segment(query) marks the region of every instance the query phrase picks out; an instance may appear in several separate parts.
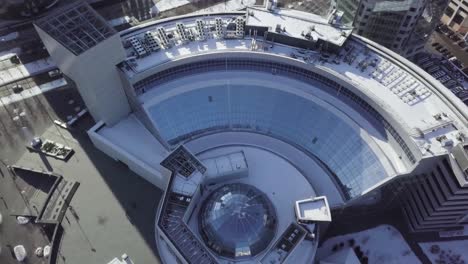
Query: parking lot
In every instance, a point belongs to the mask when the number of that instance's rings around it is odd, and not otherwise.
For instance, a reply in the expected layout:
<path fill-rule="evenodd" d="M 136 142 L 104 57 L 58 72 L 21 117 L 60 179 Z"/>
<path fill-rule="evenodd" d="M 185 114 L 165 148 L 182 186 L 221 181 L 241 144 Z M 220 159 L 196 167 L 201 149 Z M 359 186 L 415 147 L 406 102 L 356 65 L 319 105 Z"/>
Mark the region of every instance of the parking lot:
<path fill-rule="evenodd" d="M 456 64 L 458 64 L 463 68 L 468 66 L 468 43 L 464 40 L 463 40 L 462 36 L 446 29 L 446 27 L 439 27 L 431 36 L 426 46 L 426 50 L 430 51 L 436 54 L 439 54 L 443 56 L 448 59 L 454 57 L 456 58 Z"/>

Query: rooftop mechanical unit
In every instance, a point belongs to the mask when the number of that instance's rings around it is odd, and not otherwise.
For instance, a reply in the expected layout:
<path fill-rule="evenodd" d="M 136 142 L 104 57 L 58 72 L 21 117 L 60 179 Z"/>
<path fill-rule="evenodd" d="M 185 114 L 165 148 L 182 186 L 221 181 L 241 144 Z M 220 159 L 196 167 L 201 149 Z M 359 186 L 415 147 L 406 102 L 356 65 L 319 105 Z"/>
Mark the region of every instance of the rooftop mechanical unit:
<path fill-rule="evenodd" d="M 206 33 L 206 26 L 204 21 L 200 19 L 196 20 L 196 28 L 198 33 L 198 37 L 202 40 L 206 39 L 207 38 Z"/>
<path fill-rule="evenodd" d="M 215 21 L 215 26 L 216 34 L 219 38 L 223 38 L 225 33 L 224 31 L 223 22 L 222 18 L 216 18 Z"/>
<path fill-rule="evenodd" d="M 138 38 L 134 37 L 131 37 L 129 40 L 132 46 L 136 53 L 137 53 L 138 57 L 143 57 L 147 55 L 147 51 L 146 50 L 143 46 L 141 42 Z"/>
<path fill-rule="evenodd" d="M 303 223 L 326 222 L 331 222 L 331 214 L 326 196 L 318 197 L 296 201 L 295 208 L 296 215 L 298 223 Z"/>
<path fill-rule="evenodd" d="M 188 41 L 189 39 L 189 34 L 188 36 L 187 31 L 184 25 L 185 24 L 179 23 L 177 23 L 176 26 L 177 32 L 180 37 L 181 40 L 184 41 Z"/>
<path fill-rule="evenodd" d="M 169 47 L 170 45 L 169 39 L 164 28 L 162 27 L 158 27 L 157 30 L 157 36 L 160 41 L 160 44 L 165 47 Z"/>
<path fill-rule="evenodd" d="M 154 52 L 160 50 L 160 46 L 157 40 L 157 38 L 156 33 L 151 31 L 147 31 L 144 35 L 145 41 L 149 49 Z"/>

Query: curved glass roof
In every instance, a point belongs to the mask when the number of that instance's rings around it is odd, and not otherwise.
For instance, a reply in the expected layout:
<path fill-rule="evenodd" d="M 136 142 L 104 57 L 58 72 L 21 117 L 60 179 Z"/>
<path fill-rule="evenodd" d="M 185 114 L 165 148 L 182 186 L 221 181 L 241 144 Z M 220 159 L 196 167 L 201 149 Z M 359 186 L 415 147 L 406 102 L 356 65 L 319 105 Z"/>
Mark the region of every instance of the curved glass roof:
<path fill-rule="evenodd" d="M 213 192 L 204 203 L 199 215 L 200 219 L 200 231 L 205 242 L 211 249 L 221 256 L 236 259 L 242 259 L 254 256 L 266 249 L 274 237 L 277 224 L 275 210 L 272 204 L 266 195 L 254 187 L 246 184 L 238 183 L 224 185 Z"/>
<path fill-rule="evenodd" d="M 166 99 L 148 108 L 150 114 L 157 127 L 162 138 L 171 144 L 177 144 L 181 141 L 198 135 L 220 131 L 249 131 L 275 137 L 294 145 L 312 154 L 322 161 L 336 176 L 343 191 L 348 198 L 358 196 L 365 190 L 385 179 L 388 175 L 378 156 L 356 129 L 352 128 L 346 121 L 321 105 L 297 95 L 268 87 L 252 85 L 237 85 L 232 82 L 229 86 L 225 85 L 211 86 L 189 91 Z"/>

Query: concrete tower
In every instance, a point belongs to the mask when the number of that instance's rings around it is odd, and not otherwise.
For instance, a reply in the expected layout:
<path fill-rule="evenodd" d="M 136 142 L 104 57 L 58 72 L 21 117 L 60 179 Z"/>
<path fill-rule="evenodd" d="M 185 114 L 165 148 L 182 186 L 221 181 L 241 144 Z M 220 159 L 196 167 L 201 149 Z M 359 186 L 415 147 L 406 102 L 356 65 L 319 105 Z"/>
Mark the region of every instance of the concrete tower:
<path fill-rule="evenodd" d="M 109 125 L 113 124 L 130 113 L 130 107 L 115 65 L 124 60 L 126 55 L 121 43 L 120 37 L 112 27 L 85 2 L 79 2 L 57 10 L 45 17 L 35 22 L 35 27 L 53 60 L 63 72 L 75 82 L 82 97 L 93 118 L 97 121 L 102 121 Z"/>

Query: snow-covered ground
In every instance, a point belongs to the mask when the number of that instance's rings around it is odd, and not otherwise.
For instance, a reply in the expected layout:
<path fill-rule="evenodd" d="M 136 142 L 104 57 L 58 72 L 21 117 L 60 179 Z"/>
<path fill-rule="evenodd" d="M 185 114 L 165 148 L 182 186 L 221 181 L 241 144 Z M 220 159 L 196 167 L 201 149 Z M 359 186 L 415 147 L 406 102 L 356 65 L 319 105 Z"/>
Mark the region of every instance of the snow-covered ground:
<path fill-rule="evenodd" d="M 24 90 L 21 93 L 17 94 L 12 94 L 8 96 L 2 97 L 0 98 L 0 102 L 4 105 L 6 105 L 20 101 L 26 98 L 29 98 L 54 89 L 57 88 L 65 86 L 67 84 L 66 79 L 62 78 L 47 83 Z"/>
<path fill-rule="evenodd" d="M 391 226 L 387 225 L 381 225 L 374 228 L 359 232 L 330 238 L 323 243 L 322 247 L 319 248 L 316 259 L 322 259 L 334 253 L 332 250 L 334 247 L 338 248 L 337 251 L 350 247 L 350 240 L 354 239 L 354 247 L 358 246 L 363 253 L 368 259 L 368 263 L 391 264 L 401 264 L 405 263 L 410 264 L 416 264 L 421 263 L 414 253 L 412 251 L 398 230 Z M 339 247 L 340 243 L 342 243 L 343 247 Z"/>
<path fill-rule="evenodd" d="M 21 49 L 19 47 L 10 50 L 2 51 L 0 53 L 0 61 L 7 60 L 14 56 L 19 54 L 21 53 Z"/>
<path fill-rule="evenodd" d="M 13 33 L 8 33 L 10 34 L 0 36 L 0 42 L 4 42 L 13 40 L 17 38 L 18 38 L 18 32 L 11 32 Z"/>
<path fill-rule="evenodd" d="M 42 59 L 25 64 L 21 64 L 11 68 L 4 70 L 0 71 L 0 85 L 4 85 L 12 82 L 18 80 L 26 78 L 37 74 L 55 69 L 57 67 L 50 57 Z"/>
<path fill-rule="evenodd" d="M 423 243 L 419 243 L 419 245 L 422 249 L 425 254 L 429 259 L 433 263 L 444 263 L 457 264 L 468 263 L 468 240 L 454 240 L 456 241 L 433 242 Z M 431 249 L 431 248 L 432 246 L 435 246 Z"/>

